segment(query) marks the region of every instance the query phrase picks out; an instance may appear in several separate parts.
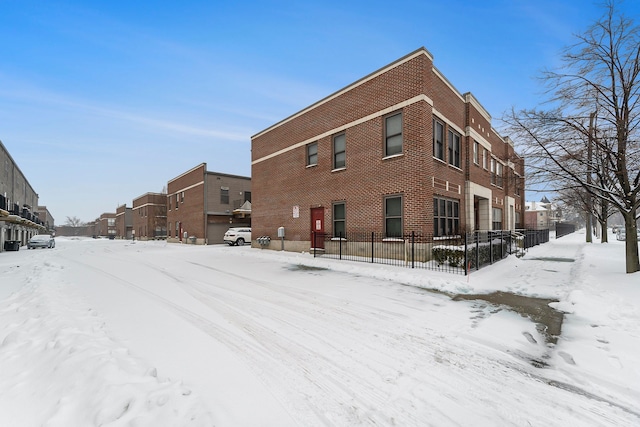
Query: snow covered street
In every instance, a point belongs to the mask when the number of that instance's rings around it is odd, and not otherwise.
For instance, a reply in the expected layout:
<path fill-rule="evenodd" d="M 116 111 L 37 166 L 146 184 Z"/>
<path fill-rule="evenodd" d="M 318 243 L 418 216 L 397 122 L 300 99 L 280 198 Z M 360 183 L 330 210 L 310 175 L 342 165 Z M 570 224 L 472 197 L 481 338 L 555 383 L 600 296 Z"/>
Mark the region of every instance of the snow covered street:
<path fill-rule="evenodd" d="M 624 274 L 624 242 L 584 245 L 584 234 L 576 233 L 531 249 L 523 259 L 511 258 L 467 276 L 316 258 L 306 254 L 284 253 L 243 247 L 182 245 L 159 242 L 57 239 L 55 249 L 0 253 L 0 425 L 15 426 L 184 426 L 351 426 L 355 425 L 442 426 L 616 426 L 640 424 L 640 370 L 637 352 L 640 346 L 640 276 Z M 547 345 L 540 326 L 516 312 L 478 300 L 454 302 L 447 294 L 486 293 L 497 290 L 559 300 L 551 305 L 566 313 L 561 335 L 555 345 Z"/>

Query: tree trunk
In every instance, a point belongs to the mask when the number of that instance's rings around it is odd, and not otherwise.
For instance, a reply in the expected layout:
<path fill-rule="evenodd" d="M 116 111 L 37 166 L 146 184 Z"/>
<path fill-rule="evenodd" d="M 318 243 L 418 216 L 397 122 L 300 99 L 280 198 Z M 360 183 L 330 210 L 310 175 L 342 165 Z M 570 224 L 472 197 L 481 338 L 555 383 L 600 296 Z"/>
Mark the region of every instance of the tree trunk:
<path fill-rule="evenodd" d="M 640 265 L 638 245 L 637 230 L 635 214 L 634 212 L 624 212 L 623 216 L 625 220 L 625 229 L 626 235 L 625 239 L 626 257 L 626 273 L 634 273 L 640 271 Z"/>
<path fill-rule="evenodd" d="M 600 218 L 603 218 L 600 220 L 601 230 L 601 243 L 608 243 L 608 214 L 609 208 L 608 203 L 602 201 L 600 205 L 601 207 L 601 211 Z"/>
<path fill-rule="evenodd" d="M 603 220 L 599 220 L 599 222 L 601 230 L 601 243 L 608 243 L 608 232 L 607 225 L 608 225 L 606 220 L 602 221 Z"/>

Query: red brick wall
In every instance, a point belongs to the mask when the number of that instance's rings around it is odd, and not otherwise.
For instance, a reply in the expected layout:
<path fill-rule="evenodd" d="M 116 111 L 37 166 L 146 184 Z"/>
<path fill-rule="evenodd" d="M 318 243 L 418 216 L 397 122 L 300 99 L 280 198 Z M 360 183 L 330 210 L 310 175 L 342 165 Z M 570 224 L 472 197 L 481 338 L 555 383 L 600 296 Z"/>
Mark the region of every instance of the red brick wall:
<path fill-rule="evenodd" d="M 403 232 L 433 233 L 433 196 L 441 196 L 458 200 L 460 204 L 460 228 L 465 229 L 465 186 L 468 145 L 474 139 L 465 137 L 466 126 L 472 126 L 491 143 L 493 154 L 502 157 L 507 155 L 504 141 L 492 131 L 489 121 L 473 107 L 434 70 L 430 57 L 426 53 L 407 57 L 349 87 L 252 137 L 252 227 L 254 236 L 268 235 L 275 237 L 278 226 L 284 226 L 288 240 L 309 240 L 311 207 L 325 207 L 325 231 L 332 232 L 332 204 L 343 200 L 346 204 L 346 226 L 348 231 L 383 231 L 384 217 L 383 202 L 386 195 L 402 194 L 403 198 Z M 462 136 L 460 169 L 433 158 L 432 125 L 434 109 L 447 128 L 451 123 Z M 413 101 L 394 110 L 403 113 L 403 153 L 399 156 L 384 159 L 384 113 L 359 123 L 355 122 L 409 100 Z M 346 125 L 346 169 L 333 171 L 332 140 Z M 277 154 L 298 143 L 318 142 L 318 165 L 306 167 L 306 145 L 301 146 Z M 490 189 L 490 172 L 472 166 L 468 172 L 469 178 Z M 504 200 L 505 190 L 495 187 L 493 196 Z M 293 206 L 299 206 L 299 218 L 293 218 Z"/>
<path fill-rule="evenodd" d="M 203 163 L 168 182 L 167 191 L 167 198 L 172 200 L 168 205 L 167 213 L 168 233 L 171 237 L 183 238 L 180 236 L 176 236 L 175 225 L 179 221 L 182 225 L 182 232 L 186 231 L 189 236 L 194 236 L 200 239 L 205 239 L 205 233 L 204 198 L 205 193 L 204 184 L 204 178 L 206 170 L 206 164 Z M 181 197 L 184 191 L 184 199 Z"/>
<path fill-rule="evenodd" d="M 155 237 L 155 230 L 157 226 L 166 228 L 167 220 L 166 216 L 167 210 L 166 204 L 167 202 L 167 194 L 147 193 L 133 200 L 132 207 L 132 223 L 136 238 L 145 239 L 150 239 Z"/>

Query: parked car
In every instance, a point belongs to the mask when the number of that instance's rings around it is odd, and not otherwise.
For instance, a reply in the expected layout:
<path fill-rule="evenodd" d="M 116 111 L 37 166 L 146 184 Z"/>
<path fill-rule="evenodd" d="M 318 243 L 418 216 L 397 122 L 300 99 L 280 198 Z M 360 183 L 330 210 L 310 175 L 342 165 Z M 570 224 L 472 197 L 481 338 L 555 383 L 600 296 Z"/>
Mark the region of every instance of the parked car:
<path fill-rule="evenodd" d="M 226 232 L 223 239 L 225 243 L 229 244 L 230 246 L 235 245 L 241 246 L 245 244 L 245 242 L 251 242 L 251 228 L 247 227 L 232 227 Z"/>
<path fill-rule="evenodd" d="M 43 248 L 55 248 L 55 241 L 54 237 L 48 234 L 40 234 L 34 236 L 29 240 L 27 245 L 28 249 Z"/>

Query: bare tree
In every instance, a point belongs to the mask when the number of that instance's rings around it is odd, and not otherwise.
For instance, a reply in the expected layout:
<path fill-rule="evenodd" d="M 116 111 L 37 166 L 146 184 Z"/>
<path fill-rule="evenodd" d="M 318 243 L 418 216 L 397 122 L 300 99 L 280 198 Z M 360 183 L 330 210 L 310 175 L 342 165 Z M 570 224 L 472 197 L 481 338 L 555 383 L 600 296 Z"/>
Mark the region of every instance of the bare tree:
<path fill-rule="evenodd" d="M 83 222 L 78 218 L 74 216 L 72 217 L 67 216 L 66 219 L 66 223 L 65 225 L 73 227 L 79 227 L 84 225 L 84 222 Z"/>
<path fill-rule="evenodd" d="M 565 49 L 561 58 L 562 66 L 557 70 L 545 71 L 541 77 L 546 86 L 548 96 L 548 110 L 539 109 L 518 111 L 513 110 L 505 119 L 512 134 L 525 149 L 525 155 L 531 174 L 528 178 L 531 183 L 553 181 L 556 189 L 580 187 L 588 196 L 618 210 L 625 220 L 626 238 L 626 273 L 640 272 L 636 219 L 640 204 L 640 61 L 640 28 L 618 10 L 616 0 L 609 0 L 605 5 L 605 14 L 582 34 L 577 36 L 577 43 Z"/>

